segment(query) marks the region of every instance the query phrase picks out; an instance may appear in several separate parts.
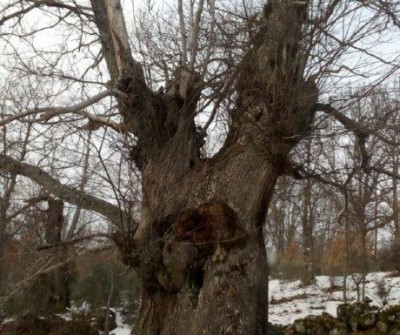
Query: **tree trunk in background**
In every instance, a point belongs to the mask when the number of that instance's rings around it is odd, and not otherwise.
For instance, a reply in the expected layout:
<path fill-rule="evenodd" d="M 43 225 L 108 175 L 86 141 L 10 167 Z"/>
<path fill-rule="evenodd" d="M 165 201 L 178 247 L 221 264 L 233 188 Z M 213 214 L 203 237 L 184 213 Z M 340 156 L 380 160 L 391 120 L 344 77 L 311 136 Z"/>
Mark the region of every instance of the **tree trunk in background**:
<path fill-rule="evenodd" d="M 5 287 L 5 258 L 4 260 L 5 254 L 5 244 L 7 239 L 6 234 L 6 230 L 8 222 L 7 212 L 8 212 L 10 205 L 11 196 L 14 190 L 16 183 L 16 175 L 12 174 L 10 178 L 5 183 L 3 192 L 0 198 L 0 295 Z"/>
<path fill-rule="evenodd" d="M 4 235 L 1 231 L 1 228 L 0 231 L 0 296 L 2 295 L 4 286 L 4 246 L 5 240 Z M 0 225 L 1 227 L 1 222 Z"/>
<path fill-rule="evenodd" d="M 347 292 L 348 285 L 349 267 L 349 257 L 350 249 L 349 232 L 350 234 L 349 225 L 349 198 L 348 191 L 349 190 L 345 189 L 344 194 L 344 206 L 345 234 L 345 248 L 343 276 L 343 299 L 344 303 L 347 303 L 348 299 Z"/>
<path fill-rule="evenodd" d="M 306 179 L 303 186 L 303 195 L 302 218 L 302 229 L 303 249 L 303 253 L 305 265 L 305 272 L 302 277 L 303 283 L 307 285 L 311 284 L 315 282 L 315 268 L 314 245 L 314 217 L 312 201 L 312 183 L 311 179 Z M 309 164 L 311 160 L 311 144 L 309 140 L 306 144 L 306 164 L 310 165 Z"/>
<path fill-rule="evenodd" d="M 38 302 L 38 307 L 44 312 L 57 312 L 64 311 L 70 304 L 70 289 L 69 266 L 63 263 L 67 258 L 65 248 L 60 245 L 62 241 L 61 234 L 64 224 L 64 219 L 63 214 L 64 204 L 61 200 L 49 199 L 48 201 L 47 220 L 45 224 L 45 232 L 44 230 L 46 244 L 49 246 L 48 256 L 52 258 L 51 266 L 57 266 L 54 270 L 41 274 L 32 288 L 33 290 L 37 289 L 37 292 L 33 292 Z"/>
<path fill-rule="evenodd" d="M 367 244 L 367 230 L 365 229 L 361 229 L 360 234 L 361 249 L 361 253 L 362 261 L 361 259 L 362 265 L 361 269 L 362 271 L 362 278 L 361 283 L 362 285 L 361 298 L 363 302 L 365 298 L 365 291 L 366 277 L 368 273 L 369 265 L 368 259 Z"/>
<path fill-rule="evenodd" d="M 400 215 L 398 214 L 394 216 L 394 236 L 392 250 L 393 255 L 391 257 L 395 266 L 395 270 L 400 271 L 400 260 L 399 262 L 400 256 Z M 399 160 L 399 155 L 393 155 L 393 171 L 392 169 L 394 175 L 392 180 L 393 196 L 393 211 L 400 211 L 400 202 L 398 196 L 398 189 L 399 167 L 400 167 Z"/>

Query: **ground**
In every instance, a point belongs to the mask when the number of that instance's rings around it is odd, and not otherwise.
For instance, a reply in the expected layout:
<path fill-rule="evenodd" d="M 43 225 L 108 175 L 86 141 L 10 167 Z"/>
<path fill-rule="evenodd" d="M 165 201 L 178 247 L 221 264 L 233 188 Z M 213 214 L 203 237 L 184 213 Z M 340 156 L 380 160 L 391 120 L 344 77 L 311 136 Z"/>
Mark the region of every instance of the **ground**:
<path fill-rule="evenodd" d="M 317 276 L 315 285 L 304 286 L 300 280 L 293 281 L 289 281 L 274 279 L 270 280 L 269 295 L 270 304 L 269 307 L 269 321 L 274 324 L 288 325 L 298 318 L 302 318 L 308 315 L 319 315 L 326 312 L 336 317 L 336 307 L 343 302 L 343 277 L 339 277 Z M 400 276 L 385 272 L 369 273 L 366 278 L 366 296 L 371 300 L 371 304 L 381 307 L 386 304 L 400 304 Z M 348 298 L 355 302 L 357 298 L 356 286 L 354 279 L 357 280 L 358 276 L 351 276 L 347 278 L 348 294 Z"/>
<path fill-rule="evenodd" d="M 271 279 L 269 285 L 269 322 L 274 324 L 287 325 L 293 323 L 294 320 L 310 315 L 319 315 L 326 312 L 336 317 L 336 307 L 343 302 L 343 277 L 317 276 L 315 284 L 304 286 L 300 280 L 291 281 L 287 280 Z M 387 272 L 369 273 L 366 278 L 366 295 L 371 301 L 371 305 L 382 307 L 387 304 L 389 305 L 400 304 L 400 274 L 395 274 Z M 116 314 L 116 322 L 118 327 L 111 331 L 110 334 L 119 335 L 130 335 L 131 327 L 124 321 L 119 309 L 113 309 Z M 348 291 L 347 295 L 349 300 L 356 301 L 357 297 L 356 285 L 355 284 L 359 276 L 356 275 L 348 277 L 347 282 Z M 77 309 L 71 309 L 69 312 L 59 315 L 66 319 L 71 319 L 73 313 L 82 313 L 88 306 L 84 305 Z M 9 317 L 4 323 L 12 321 Z"/>

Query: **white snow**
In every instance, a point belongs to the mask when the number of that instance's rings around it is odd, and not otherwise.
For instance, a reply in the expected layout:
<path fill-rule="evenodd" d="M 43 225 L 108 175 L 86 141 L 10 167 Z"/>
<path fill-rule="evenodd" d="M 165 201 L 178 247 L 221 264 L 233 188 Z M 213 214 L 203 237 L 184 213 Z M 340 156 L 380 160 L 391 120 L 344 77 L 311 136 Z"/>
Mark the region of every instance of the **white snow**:
<path fill-rule="evenodd" d="M 343 303 L 343 277 L 317 276 L 315 285 L 304 286 L 300 280 L 290 281 L 271 279 L 269 283 L 269 321 L 275 324 L 287 325 L 291 323 L 295 320 L 310 315 L 319 315 L 325 312 L 330 314 L 336 317 L 336 309 L 339 304 Z M 366 295 L 372 300 L 371 304 L 382 307 L 384 297 L 378 295 L 378 289 L 379 285 L 386 291 L 388 304 L 400 304 L 400 277 L 393 277 L 388 273 L 369 273 L 366 278 Z M 122 322 L 121 314 L 116 309 L 116 320 L 118 327 L 111 332 L 111 334 L 118 335 L 130 335 L 131 327 Z M 356 286 L 352 276 L 347 277 L 347 296 L 349 300 L 356 301 L 357 297 Z"/>
<path fill-rule="evenodd" d="M 291 323 L 295 320 L 310 315 L 319 315 L 325 312 L 330 314 L 336 317 L 336 309 L 339 304 L 343 303 L 343 277 L 318 276 L 314 285 L 304 286 L 300 280 L 290 281 L 271 279 L 269 283 L 269 322 L 276 324 L 286 325 Z M 400 276 L 394 277 L 389 273 L 378 272 L 368 274 L 366 278 L 366 296 L 372 300 L 371 304 L 381 307 L 386 303 L 390 305 L 395 304 L 400 304 Z M 119 310 L 115 308 L 117 328 L 111 331 L 109 335 L 130 335 L 132 325 L 124 324 L 122 316 Z M 357 297 L 355 280 L 358 276 L 356 275 L 347 277 L 347 297 L 349 301 L 356 301 Z M 89 306 L 83 305 L 78 308 L 73 308 L 66 313 L 57 314 L 67 320 L 71 318 L 71 314 L 77 310 L 86 310 Z M 12 319 L 7 319 L 2 322 L 4 323 L 12 321 Z"/>
<path fill-rule="evenodd" d="M 343 277 L 317 276 L 315 285 L 304 286 L 300 280 L 292 281 L 278 280 L 276 279 L 270 280 L 269 293 L 269 321 L 275 324 L 280 324 L 284 325 L 292 323 L 296 319 L 304 317 L 308 315 L 319 315 L 326 312 L 336 317 L 336 309 L 339 304 L 343 303 Z M 366 276 L 366 296 L 372 300 L 371 304 L 382 307 L 385 299 L 388 304 L 400 304 L 400 277 L 393 277 L 389 273 L 379 272 L 377 273 L 371 273 Z M 356 283 L 358 275 L 347 277 L 347 299 L 355 302 L 357 298 Z M 378 293 L 380 288 L 381 294 Z"/>
<path fill-rule="evenodd" d="M 114 311 L 116 314 L 116 320 L 117 328 L 113 329 L 115 330 L 110 331 L 110 335 L 114 334 L 115 335 L 130 335 L 131 329 L 132 329 L 131 326 L 128 325 L 123 323 L 121 314 L 118 310 L 114 310 Z"/>

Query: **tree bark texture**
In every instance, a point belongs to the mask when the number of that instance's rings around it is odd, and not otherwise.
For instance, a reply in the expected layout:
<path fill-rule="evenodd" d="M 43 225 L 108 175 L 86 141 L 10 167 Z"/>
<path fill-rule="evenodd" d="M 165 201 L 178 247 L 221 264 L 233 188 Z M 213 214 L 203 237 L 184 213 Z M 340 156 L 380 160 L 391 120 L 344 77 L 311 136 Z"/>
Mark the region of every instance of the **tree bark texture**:
<path fill-rule="evenodd" d="M 38 304 L 34 308 L 43 309 L 43 312 L 55 312 L 64 311 L 70 304 L 70 270 L 68 265 L 62 265 L 51 271 L 41 274 L 38 278 L 37 282 L 33 284 L 32 289 L 37 291 L 32 293 L 36 297 Z M 44 237 L 47 244 L 52 247 L 49 252 L 49 256 L 53 258 L 52 264 L 62 263 L 66 257 L 66 250 L 60 245 L 62 241 L 61 234 L 64 224 L 64 219 L 63 215 L 64 203 L 60 200 L 48 199 L 47 221 L 45 223 Z"/>
<path fill-rule="evenodd" d="M 143 297 L 139 317 L 132 334 L 150 335 L 179 334 L 266 334 L 267 288 L 268 277 L 267 262 L 262 230 L 268 207 L 277 179 L 285 170 L 287 154 L 306 135 L 313 119 L 313 109 L 318 93 L 313 82 L 304 80 L 303 75 L 305 61 L 300 44 L 303 24 L 307 13 L 307 1 L 271 1 L 264 11 L 259 30 L 251 42 L 252 47 L 238 66 L 237 101 L 231 112 L 231 127 L 225 144 L 219 153 L 210 159 L 202 159 L 200 155 L 204 134 L 195 127 L 196 106 L 202 89 L 202 77 L 184 64 L 176 70 L 172 85 L 163 93 L 155 93 L 146 85 L 141 67 L 132 57 L 128 43 L 122 42 L 127 35 L 119 1 L 91 1 L 112 82 L 126 95 L 117 97 L 119 107 L 126 129 L 137 136 L 137 142 L 131 146 L 131 158 L 142 173 L 143 202 L 140 221 L 132 241 L 119 240 L 124 262 L 136 268 L 143 280 Z"/>
<path fill-rule="evenodd" d="M 304 200 L 302 211 L 302 225 L 303 253 L 305 264 L 305 272 L 302 279 L 305 284 L 311 284 L 315 282 L 315 262 L 314 239 L 314 225 L 315 217 L 314 210 L 312 204 L 312 185 L 311 180 L 307 179 L 304 183 L 303 190 L 303 202 Z M 307 142 L 306 147 L 306 161 L 308 165 L 311 160 L 311 144 Z"/>
<path fill-rule="evenodd" d="M 209 159 L 202 158 L 200 153 L 204 143 L 205 131 L 196 129 L 197 106 L 204 88 L 204 79 L 195 69 L 193 56 L 189 65 L 184 61 L 176 70 L 169 86 L 164 92 L 154 92 L 146 83 L 143 68 L 132 55 L 120 0 L 91 0 L 94 21 L 97 26 L 111 80 L 110 85 L 116 96 L 119 111 L 123 119 L 121 131 L 133 134 L 136 141 L 130 144 L 130 158 L 140 171 L 142 179 L 142 200 L 141 217 L 133 234 L 126 234 L 131 218 L 119 208 L 99 199 L 61 184 L 44 171 L 0 154 L 0 169 L 29 177 L 63 200 L 89 210 L 94 210 L 108 218 L 120 230 L 114 237 L 125 263 L 137 269 L 143 280 L 143 298 L 138 320 L 132 334 L 149 335 L 180 334 L 266 334 L 267 288 L 268 279 L 267 262 L 262 229 L 277 179 L 288 170 L 287 157 L 292 148 L 308 134 L 317 105 L 318 91 L 313 79 L 305 79 L 304 70 L 308 55 L 302 42 L 304 26 L 307 21 L 308 1 L 286 0 L 269 0 L 262 13 L 257 30 L 249 42 L 250 47 L 236 67 L 235 101 L 229 112 L 229 131 L 225 142 L 219 153 Z M 46 239 L 49 244 L 57 244 L 62 223 L 62 202 L 49 200 L 49 220 L 55 224 L 48 227 Z M 67 286 L 66 277 L 61 272 L 55 280 L 55 287 Z M 56 293 L 64 302 L 68 296 Z"/>
<path fill-rule="evenodd" d="M 8 222 L 8 211 L 10 206 L 11 200 L 11 196 L 14 190 L 16 183 L 16 175 L 12 174 L 10 179 L 5 183 L 4 188 L 4 192 L 0 196 L 0 294 L 5 287 L 5 270 L 4 272 L 5 264 L 5 245 L 7 238 L 6 234 L 6 230 Z"/>
<path fill-rule="evenodd" d="M 0 232 L 0 294 L 4 293 L 2 292 L 4 287 L 4 249 L 5 239 L 4 235 Z"/>

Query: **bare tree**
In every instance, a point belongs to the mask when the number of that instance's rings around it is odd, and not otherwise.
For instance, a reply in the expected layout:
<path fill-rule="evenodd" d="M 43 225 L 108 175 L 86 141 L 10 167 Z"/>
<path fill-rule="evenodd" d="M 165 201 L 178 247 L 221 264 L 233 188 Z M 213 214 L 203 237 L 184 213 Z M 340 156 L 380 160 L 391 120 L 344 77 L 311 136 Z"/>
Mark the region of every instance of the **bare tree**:
<path fill-rule="evenodd" d="M 395 57 L 382 57 L 374 51 L 374 44 L 362 49 L 361 44 L 399 25 L 396 17 L 400 3 L 384 6 L 381 2 L 327 1 L 286 1 L 272 0 L 253 8 L 244 1 L 236 13 L 222 1 L 194 1 L 187 8 L 178 0 L 177 20 L 169 22 L 158 30 L 131 45 L 120 0 L 94 0 L 87 2 L 31 1 L 7 1 L 2 7 L 1 25 L 6 31 L 0 36 L 7 41 L 7 50 L 15 51 L 14 63 L 6 67 L 32 78 L 47 77 L 60 80 L 60 91 L 78 88 L 85 101 L 66 107 L 36 106 L 22 114 L 6 117 L 0 124 L 14 122 L 37 112 L 43 125 L 53 130 L 53 123 L 72 122 L 78 127 L 105 132 L 115 131 L 124 139 L 127 155 L 140 173 L 142 196 L 140 217 L 137 221 L 116 199 L 112 202 L 106 194 L 90 194 L 59 181 L 53 171 L 21 162 L 11 155 L 0 154 L 0 169 L 30 178 L 62 200 L 102 215 L 117 227 L 116 237 L 126 263 L 138 270 L 144 283 L 142 305 L 134 334 L 266 334 L 267 275 L 268 274 L 262 229 L 277 180 L 283 174 L 298 176 L 302 171 L 288 159 L 292 149 L 309 134 L 318 119 L 324 114 L 334 118 L 356 137 L 361 156 L 365 159 L 366 139 L 370 135 L 388 142 L 381 132 L 351 118 L 342 109 L 366 92 L 362 88 L 343 101 L 336 101 L 334 96 L 328 99 L 326 93 L 345 76 L 370 76 L 370 86 L 380 82 L 395 72 L 399 65 Z M 30 37 L 52 27 L 60 27 L 80 38 L 63 45 L 63 50 L 40 51 Z M 203 156 L 202 150 L 209 127 L 219 115 L 225 115 L 226 139 L 218 153 L 209 158 Z M 60 64 L 83 55 L 89 56 L 84 72 L 71 61 L 71 69 L 66 74 Z M 38 9 L 48 18 L 28 29 L 24 19 Z M 33 58 L 24 58 L 14 37 L 32 47 Z M 49 85 L 50 96 L 57 105 L 61 104 L 55 85 Z M 209 116 L 203 127 L 196 126 L 195 118 L 202 113 Z M 347 57 L 356 52 L 363 60 L 354 65 Z M 98 160 L 106 178 L 112 179 L 104 160 Z M 171 40 L 169 52 L 156 48 Z M 380 64 L 384 72 L 383 76 L 373 71 L 376 64 Z M 166 82 L 165 89 L 155 88 L 162 78 Z M 110 81 L 102 81 L 106 64 Z M 362 159 L 361 168 L 368 168 L 368 160 Z M 105 108 L 101 101 L 108 101 L 111 107 Z M 97 76 L 89 75 L 97 69 Z"/>

